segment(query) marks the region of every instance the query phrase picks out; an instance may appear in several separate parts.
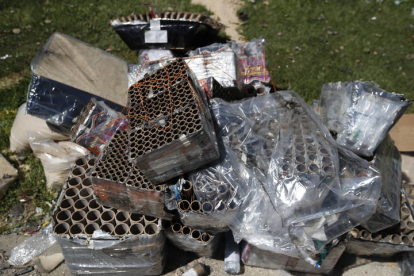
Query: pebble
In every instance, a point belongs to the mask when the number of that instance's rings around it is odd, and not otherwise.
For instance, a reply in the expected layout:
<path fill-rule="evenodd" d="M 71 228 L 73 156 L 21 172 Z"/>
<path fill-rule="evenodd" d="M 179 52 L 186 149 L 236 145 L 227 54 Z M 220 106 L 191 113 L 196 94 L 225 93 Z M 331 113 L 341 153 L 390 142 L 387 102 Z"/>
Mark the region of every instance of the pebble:
<path fill-rule="evenodd" d="M 20 34 L 21 33 L 21 29 L 17 28 L 16 28 L 11 31 L 15 34 Z"/>

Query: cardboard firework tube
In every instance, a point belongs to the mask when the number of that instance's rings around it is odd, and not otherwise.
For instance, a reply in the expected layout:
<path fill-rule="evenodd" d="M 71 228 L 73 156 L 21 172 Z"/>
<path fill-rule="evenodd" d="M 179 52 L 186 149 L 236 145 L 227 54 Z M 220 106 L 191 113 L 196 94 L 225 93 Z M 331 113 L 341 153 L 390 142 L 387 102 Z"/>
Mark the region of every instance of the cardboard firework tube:
<path fill-rule="evenodd" d="M 103 224 L 102 224 L 100 228 L 103 231 L 108 233 L 112 235 L 114 232 L 115 226 L 114 228 L 113 224 L 107 223 Z"/>
<path fill-rule="evenodd" d="M 317 173 L 319 172 L 319 168 L 318 165 L 317 165 L 313 163 L 309 165 L 308 168 L 309 172 L 312 173 Z"/>
<path fill-rule="evenodd" d="M 89 235 L 93 235 L 93 234 L 95 230 L 99 230 L 100 228 L 98 224 L 96 223 L 90 223 L 86 225 L 85 230 L 84 229 L 85 234 Z"/>
<path fill-rule="evenodd" d="M 75 235 L 83 233 L 85 228 L 83 224 L 79 223 L 75 223 L 77 224 L 73 224 L 70 228 L 69 232 L 72 236 Z"/>
<path fill-rule="evenodd" d="M 295 171 L 298 173 L 302 174 L 306 172 L 307 168 L 305 164 L 297 164 L 295 167 Z"/>
<path fill-rule="evenodd" d="M 411 213 L 409 208 L 406 206 L 402 206 L 401 209 L 401 220 L 405 220 L 409 217 Z"/>
<path fill-rule="evenodd" d="M 79 197 L 79 190 L 76 188 L 68 188 L 65 192 L 65 198 L 68 199 L 73 199 L 71 200 L 76 201 Z"/>
<path fill-rule="evenodd" d="M 406 234 L 408 234 L 414 231 L 414 222 L 407 220 L 406 222 L 405 220 L 405 224 L 406 226 L 404 230 L 403 228 L 403 233 Z"/>
<path fill-rule="evenodd" d="M 192 238 L 197 239 L 195 240 L 200 240 L 201 238 L 201 232 L 197 230 L 193 230 L 191 233 Z"/>
<path fill-rule="evenodd" d="M 92 180 L 91 178 L 86 178 L 82 180 L 82 188 L 89 188 L 93 185 Z"/>
<path fill-rule="evenodd" d="M 100 224 L 101 222 L 101 213 L 99 211 L 95 210 L 92 210 L 88 212 L 86 216 L 86 222 L 89 224 L 93 223 Z"/>
<path fill-rule="evenodd" d="M 129 233 L 132 235 L 139 235 L 144 233 L 144 226 L 141 224 L 139 223 L 135 223 L 137 224 L 133 224 L 130 226 Z"/>
<path fill-rule="evenodd" d="M 80 158 L 75 161 L 75 165 L 78 167 L 82 167 L 82 168 L 86 169 L 88 166 L 86 158 Z"/>
<path fill-rule="evenodd" d="M 116 226 L 114 230 L 114 234 L 118 236 L 123 236 L 129 233 L 129 226 L 127 224 L 123 223 L 121 223 Z"/>
<path fill-rule="evenodd" d="M 306 156 L 300 155 L 296 155 L 294 159 L 296 164 L 304 164 L 306 160 L 305 157 Z"/>
<path fill-rule="evenodd" d="M 107 206 L 102 205 L 103 212 L 104 211 L 110 211 L 113 210 L 111 211 L 115 210 L 115 208 Z"/>
<path fill-rule="evenodd" d="M 379 241 L 382 239 L 382 235 L 377 233 L 372 233 L 372 241 L 378 242 Z"/>
<path fill-rule="evenodd" d="M 159 230 L 157 225 L 153 223 L 148 223 L 150 224 L 146 225 L 144 230 L 145 234 L 146 234 L 151 236 L 156 234 L 160 231 Z"/>
<path fill-rule="evenodd" d="M 157 218 L 155 217 L 145 215 L 144 218 L 145 225 L 149 224 L 150 223 L 155 223 L 157 220 Z"/>
<path fill-rule="evenodd" d="M 70 233 L 69 232 L 70 227 L 68 223 L 64 222 L 57 224 L 54 228 L 54 232 L 57 234 L 61 235 L 66 234 Z"/>
<path fill-rule="evenodd" d="M 74 204 L 74 210 L 77 211 L 82 210 L 86 212 L 88 212 L 88 201 L 84 199 L 81 198 L 77 200 Z"/>
<path fill-rule="evenodd" d="M 74 210 L 73 206 L 74 202 L 72 199 L 63 199 L 60 204 L 60 209 L 63 210 L 68 210 L 72 212 Z"/>
<path fill-rule="evenodd" d="M 93 199 L 93 190 L 90 188 L 84 188 L 79 191 L 79 197 L 84 199 L 88 201 Z"/>
<path fill-rule="evenodd" d="M 206 213 L 209 213 L 213 211 L 214 209 L 213 204 L 210 202 L 204 202 L 202 205 L 202 211 Z"/>
<path fill-rule="evenodd" d="M 115 213 L 111 210 L 106 210 L 108 211 L 104 211 L 101 215 L 101 223 L 104 224 L 110 223 L 111 224 L 115 224 Z"/>
<path fill-rule="evenodd" d="M 90 159 L 89 159 L 87 163 L 88 167 L 94 167 L 96 163 L 96 158 L 92 158 Z"/>
<path fill-rule="evenodd" d="M 72 224 L 76 224 L 78 223 L 82 224 L 86 223 L 86 213 L 84 211 L 80 210 L 74 212 L 71 217 Z"/>
<path fill-rule="evenodd" d="M 401 235 L 401 240 L 404 245 L 410 245 L 411 243 L 411 239 L 407 236 L 405 235 Z"/>
<path fill-rule="evenodd" d="M 222 184 L 217 187 L 218 193 L 218 197 L 223 200 L 227 200 L 229 195 L 229 192 L 227 186 L 223 184 Z"/>
<path fill-rule="evenodd" d="M 128 213 L 124 211 L 118 211 L 115 218 L 116 224 L 120 224 L 124 223 L 125 224 L 129 224 L 129 220 L 130 218 L 129 213 Z"/>
<path fill-rule="evenodd" d="M 206 233 L 202 233 L 201 237 L 201 241 L 204 242 L 208 242 L 210 241 L 212 236 L 210 234 Z"/>
<path fill-rule="evenodd" d="M 188 197 L 190 197 L 192 195 L 193 191 L 193 183 L 191 181 L 187 180 L 183 183 L 182 187 L 183 193 Z"/>
<path fill-rule="evenodd" d="M 222 201 L 220 201 L 216 206 L 216 210 L 220 212 L 224 211 L 225 209 L 226 211 L 226 204 Z"/>
<path fill-rule="evenodd" d="M 75 167 L 72 171 L 72 175 L 75 177 L 79 177 L 83 179 L 85 176 L 85 174 L 86 170 L 82 167 Z"/>
<path fill-rule="evenodd" d="M 71 221 L 71 212 L 68 210 L 63 210 L 59 212 L 58 212 L 56 216 L 56 219 L 58 223 L 64 223 L 62 222 L 70 223 Z"/>
<path fill-rule="evenodd" d="M 131 224 L 140 223 L 142 224 L 144 220 L 144 215 L 133 213 L 131 214 L 130 215 Z"/>
<path fill-rule="evenodd" d="M 199 201 L 198 200 L 194 200 L 193 202 L 192 200 L 190 207 L 191 211 L 196 212 L 200 212 L 201 208 L 201 205 Z"/>
<path fill-rule="evenodd" d="M 237 202 L 234 198 L 227 204 L 227 208 L 230 210 L 235 210 L 237 207 Z"/>
<path fill-rule="evenodd" d="M 168 229 L 171 228 L 172 224 L 172 222 L 168 220 L 162 220 L 162 226 L 164 229 Z"/>
<path fill-rule="evenodd" d="M 171 227 L 172 232 L 175 233 L 182 233 L 182 225 L 178 223 L 174 223 Z"/>
<path fill-rule="evenodd" d="M 160 192 L 163 191 L 163 187 L 161 185 L 157 185 L 155 188 L 155 192 L 156 191 Z"/>
<path fill-rule="evenodd" d="M 372 238 L 372 236 L 370 232 L 366 230 L 363 230 L 359 233 L 361 233 L 361 239 L 367 240 L 371 240 Z"/>
<path fill-rule="evenodd" d="M 189 235 L 191 234 L 192 230 L 189 226 L 183 226 L 181 230 L 181 233 L 185 235 Z"/>
<path fill-rule="evenodd" d="M 80 177 L 73 177 L 69 179 L 68 182 L 69 187 L 73 188 L 77 188 L 80 189 L 82 180 Z"/>
<path fill-rule="evenodd" d="M 96 210 L 101 212 L 102 210 L 102 205 L 99 204 L 96 199 L 91 199 L 93 200 L 89 201 L 88 208 L 90 210 Z"/>
<path fill-rule="evenodd" d="M 401 237 L 400 235 L 393 234 L 392 236 L 391 234 L 390 241 L 395 244 L 400 244 L 402 242 Z"/>
<path fill-rule="evenodd" d="M 189 210 L 190 209 L 190 205 L 189 201 L 185 200 L 182 200 L 178 202 L 178 207 L 180 210 L 185 212 Z"/>

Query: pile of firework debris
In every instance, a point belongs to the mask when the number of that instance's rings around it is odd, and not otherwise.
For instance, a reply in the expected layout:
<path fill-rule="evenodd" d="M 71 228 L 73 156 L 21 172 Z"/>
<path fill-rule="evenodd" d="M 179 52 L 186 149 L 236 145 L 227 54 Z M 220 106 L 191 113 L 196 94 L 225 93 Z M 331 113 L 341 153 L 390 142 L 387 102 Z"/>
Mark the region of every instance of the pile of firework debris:
<path fill-rule="evenodd" d="M 372 82 L 348 82 L 330 83 L 323 86 L 320 100 L 313 109 L 294 91 L 278 91 L 271 80 L 266 64 L 263 38 L 241 43 L 226 41 L 216 35 L 223 26 L 204 15 L 176 12 L 134 15 L 111 21 L 112 26 L 131 49 L 138 50 L 138 64 L 129 64 L 109 54 L 66 35 L 55 32 L 32 62 L 33 77 L 29 87 L 26 110 L 27 114 L 44 120 L 50 129 L 89 151 L 87 155 L 73 159 L 61 184 L 63 188 L 54 212 L 53 232 L 62 249 L 68 266 L 74 274 L 109 274 L 158 275 L 162 273 L 166 259 L 166 244 L 207 257 L 213 256 L 225 238 L 229 257 L 225 270 L 230 273 L 240 273 L 240 264 L 315 273 L 329 273 L 345 250 L 358 254 L 388 254 L 414 250 L 414 222 L 413 217 L 414 189 L 402 187 L 400 154 L 387 133 L 411 104 L 402 95 L 385 91 Z"/>

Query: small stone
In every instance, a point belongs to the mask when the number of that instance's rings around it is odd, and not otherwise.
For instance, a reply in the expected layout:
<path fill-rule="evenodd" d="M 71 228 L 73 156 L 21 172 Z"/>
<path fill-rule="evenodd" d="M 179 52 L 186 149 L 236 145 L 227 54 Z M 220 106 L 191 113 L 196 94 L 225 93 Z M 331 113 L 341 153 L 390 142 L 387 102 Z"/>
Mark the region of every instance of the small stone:
<path fill-rule="evenodd" d="M 20 34 L 21 33 L 21 29 L 17 28 L 16 28 L 11 31 L 15 34 Z"/>
<path fill-rule="evenodd" d="M 278 32 L 277 34 L 278 36 L 282 36 L 284 34 L 282 32 Z"/>
<path fill-rule="evenodd" d="M 343 46 L 338 47 L 341 49 L 339 50 L 344 50 L 346 48 Z"/>
<path fill-rule="evenodd" d="M 108 52 L 113 51 L 115 48 L 113 46 L 109 46 L 106 50 Z"/>
<path fill-rule="evenodd" d="M 48 19 L 47 18 L 44 22 L 47 24 L 50 24 L 52 21 Z"/>
<path fill-rule="evenodd" d="M 339 50 L 337 49 L 335 49 L 335 53 L 339 53 Z"/>
<path fill-rule="evenodd" d="M 379 54 L 375 51 L 372 53 L 375 55 Z"/>

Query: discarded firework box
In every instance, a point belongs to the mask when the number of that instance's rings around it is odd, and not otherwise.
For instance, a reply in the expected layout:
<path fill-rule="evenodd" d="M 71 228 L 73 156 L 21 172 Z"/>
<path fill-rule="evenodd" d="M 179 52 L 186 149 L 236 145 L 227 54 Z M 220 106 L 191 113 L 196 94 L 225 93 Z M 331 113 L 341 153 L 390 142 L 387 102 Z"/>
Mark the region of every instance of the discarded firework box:
<path fill-rule="evenodd" d="M 188 227 L 208 232 L 211 234 L 215 234 L 228 231 L 229 229 L 227 225 L 209 214 L 214 211 L 214 205 L 210 202 L 200 202 L 196 197 L 194 193 L 194 186 L 192 181 L 181 178 L 176 185 L 169 186 L 169 193 L 165 193 L 165 201 L 167 209 L 172 210 L 177 210 L 179 214 L 181 222 Z M 222 211 L 227 207 L 224 204 Z M 211 189 L 210 193 L 214 193 L 215 191 Z"/>
<path fill-rule="evenodd" d="M 72 37 L 56 32 L 51 37 L 31 62 L 31 66 L 33 74 L 32 80 L 29 86 L 26 109 L 27 113 L 49 121 L 49 123 L 59 126 L 62 132 L 68 133 L 72 125 L 72 121 L 89 101 L 93 97 L 106 103 L 111 107 L 120 111 L 127 102 L 127 97 L 125 92 L 128 88 L 128 63 L 100 49 L 91 46 Z"/>
<path fill-rule="evenodd" d="M 97 274 L 126 275 L 130 274 L 149 275 L 157 275 L 161 274 L 165 263 L 164 254 L 165 237 L 161 225 L 162 221 L 153 217 L 129 213 L 100 205 L 94 197 L 91 188 L 92 182 L 86 172 L 95 162 L 95 158 L 89 159 L 81 158 L 75 161 L 75 165 L 60 196 L 53 216 L 55 237 L 62 249 L 66 263 L 72 273 L 76 275 Z"/>
<path fill-rule="evenodd" d="M 171 49 L 175 49 L 188 50 L 214 43 L 218 40 L 217 34 L 224 26 L 220 23 L 213 20 L 208 16 L 200 14 L 196 14 L 184 12 L 167 12 L 163 13 L 157 13 L 155 18 L 148 13 L 144 14 L 132 15 L 113 20 L 111 20 L 111 24 L 117 33 L 130 49 L 137 50 L 144 48 Z"/>
<path fill-rule="evenodd" d="M 373 233 L 375 233 L 379 231 L 390 227 L 400 222 L 400 209 L 401 187 L 402 179 L 401 164 L 402 160 L 399 152 L 388 134 L 378 147 L 375 152 L 374 160 L 372 162 L 375 167 L 379 169 L 382 178 L 380 199 L 379 199 L 376 212 L 372 215 L 368 221 L 362 224 L 364 228 Z"/>
<path fill-rule="evenodd" d="M 172 214 L 166 212 L 164 206 L 164 195 L 165 185 L 160 185 L 156 186 L 150 183 L 138 168 L 128 160 L 128 136 L 126 131 L 119 129 L 111 140 L 110 140 L 106 149 L 100 156 L 92 174 L 94 194 L 99 202 L 103 205 L 110 206 L 127 212 L 138 213 L 161 218 L 168 219 L 172 219 Z"/>
<path fill-rule="evenodd" d="M 302 259 L 282 254 L 275 253 L 270 251 L 263 250 L 243 241 L 241 259 L 244 265 L 274 269 L 280 269 L 289 271 L 293 271 L 305 273 L 320 274 L 328 274 L 332 271 L 345 250 L 347 245 L 346 240 L 343 240 L 330 248 L 324 255 L 323 262 L 316 265 L 312 265 Z"/>
<path fill-rule="evenodd" d="M 128 133 L 129 160 L 134 163 L 151 183 L 158 184 L 204 165 L 219 157 L 217 141 L 209 108 L 206 99 L 185 62 L 179 60 L 169 64 L 131 86 L 128 93 L 129 101 L 129 109 L 128 114 L 130 125 Z"/>
<path fill-rule="evenodd" d="M 168 222 L 164 221 L 166 222 L 164 226 L 166 230 L 165 231 L 166 236 L 171 243 L 182 250 L 196 253 L 198 256 L 211 257 L 214 253 L 218 246 L 219 242 L 221 239 L 221 234 L 211 234 L 200 230 L 194 229 L 179 222 Z"/>
<path fill-rule="evenodd" d="M 355 81 L 356 82 L 346 82 L 330 83 L 323 85 L 320 100 L 320 112 L 322 119 L 329 130 L 337 133 L 336 141 L 340 145 L 360 155 L 371 157 L 376 149 L 390 129 L 399 119 L 411 104 L 411 102 L 406 100 L 402 94 L 391 93 L 381 89 L 376 83 Z"/>
<path fill-rule="evenodd" d="M 91 99 L 91 101 L 85 106 L 71 130 L 70 136 L 72 141 L 83 146 L 93 153 L 98 155 L 104 148 L 107 143 L 113 136 L 118 128 L 124 130 L 130 127 L 126 118 L 122 118 L 122 113 L 117 112 L 107 106 L 104 102 Z"/>
<path fill-rule="evenodd" d="M 373 233 L 361 227 L 355 228 L 349 232 L 349 243 L 346 251 L 352 254 L 364 256 L 380 256 L 384 257 L 391 256 L 398 253 L 410 251 L 414 251 L 414 222 L 412 208 L 404 193 L 401 196 L 401 206 L 399 210 L 401 219 L 400 224 L 380 231 L 375 233 Z"/>
<path fill-rule="evenodd" d="M 217 43 L 205 47 L 199 48 L 189 53 L 190 58 L 185 59 L 186 62 L 191 70 L 193 71 L 208 99 L 217 97 L 222 98 L 228 101 L 243 99 L 247 95 L 239 87 L 237 80 L 237 61 L 235 53 L 230 48 L 227 44 L 217 44 Z M 218 89 L 217 85 L 221 85 L 223 89 Z"/>

